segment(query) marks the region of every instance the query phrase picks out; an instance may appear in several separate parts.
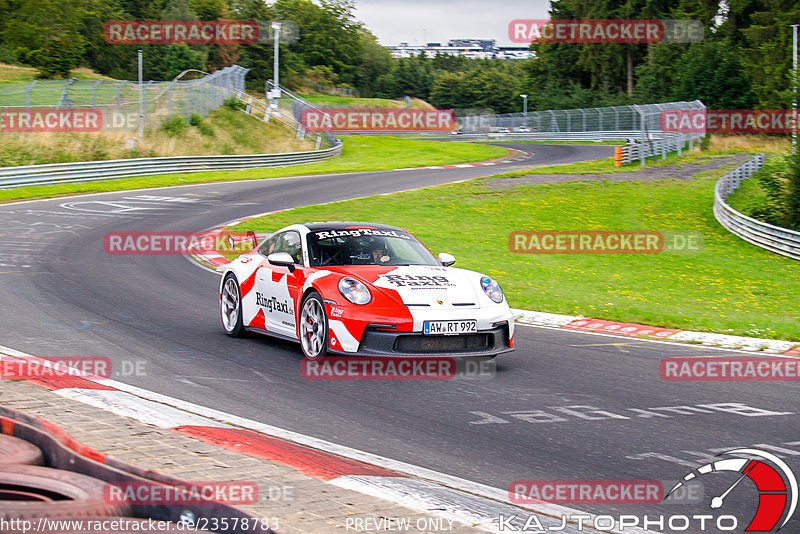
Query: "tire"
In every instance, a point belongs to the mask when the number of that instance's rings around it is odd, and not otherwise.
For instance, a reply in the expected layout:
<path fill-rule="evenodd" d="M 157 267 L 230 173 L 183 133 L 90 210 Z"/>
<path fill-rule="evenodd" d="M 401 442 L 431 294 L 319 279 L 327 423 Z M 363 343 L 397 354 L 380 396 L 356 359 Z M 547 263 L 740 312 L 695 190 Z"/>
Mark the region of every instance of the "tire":
<path fill-rule="evenodd" d="M 38 534 L 143 534 L 158 532 L 164 532 L 205 533 L 210 531 L 184 527 L 178 527 L 178 523 L 171 523 L 167 524 L 163 521 L 157 521 L 157 530 L 153 530 L 150 522 L 146 519 L 117 516 L 94 516 L 79 518 L 80 523 L 75 528 L 54 530 L 45 529 L 38 531 Z M 30 534 L 32 533 L 13 530 L 8 534 Z M 97 525 L 101 526 L 105 525 L 109 528 L 95 529 Z"/>
<path fill-rule="evenodd" d="M 8 521 L 14 519 L 65 518 L 76 518 L 92 516 L 102 516 L 125 515 L 130 508 L 126 505 L 116 505 L 106 502 L 104 495 L 105 481 L 70 471 L 37 466 L 15 465 L 6 465 L 0 471 L 0 518 Z"/>
<path fill-rule="evenodd" d="M 323 302 L 320 294 L 315 291 L 309 293 L 303 300 L 301 305 L 300 318 L 298 331 L 302 351 L 305 357 L 312 360 L 321 358 L 327 355 L 329 336 L 329 325 Z"/>
<path fill-rule="evenodd" d="M 35 445 L 22 439 L 6 435 L 0 435 L 0 468 L 12 464 L 38 465 L 42 465 L 44 459 L 42 451 Z"/>
<path fill-rule="evenodd" d="M 242 300 L 239 285 L 235 275 L 229 272 L 224 279 L 220 301 L 220 310 L 223 327 L 228 335 L 234 337 L 239 337 L 243 335 L 244 331 L 242 312 Z"/>

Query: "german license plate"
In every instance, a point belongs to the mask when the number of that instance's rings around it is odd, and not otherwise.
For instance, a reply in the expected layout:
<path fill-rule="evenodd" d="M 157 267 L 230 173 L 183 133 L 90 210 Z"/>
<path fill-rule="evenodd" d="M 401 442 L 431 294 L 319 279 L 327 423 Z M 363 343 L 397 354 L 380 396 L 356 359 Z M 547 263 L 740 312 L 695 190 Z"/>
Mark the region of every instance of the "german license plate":
<path fill-rule="evenodd" d="M 455 320 L 451 321 L 423 321 L 423 333 L 427 335 L 454 335 L 472 333 L 477 333 L 477 321 L 473 320 Z"/>

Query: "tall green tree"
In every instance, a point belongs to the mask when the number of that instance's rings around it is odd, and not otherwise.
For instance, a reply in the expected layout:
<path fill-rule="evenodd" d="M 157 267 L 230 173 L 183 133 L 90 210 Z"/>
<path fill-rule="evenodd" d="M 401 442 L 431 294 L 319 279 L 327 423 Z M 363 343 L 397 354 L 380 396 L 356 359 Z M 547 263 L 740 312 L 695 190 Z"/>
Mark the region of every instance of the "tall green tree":
<path fill-rule="evenodd" d="M 765 0 L 761 10 L 752 12 L 749 16 L 752 23 L 749 27 L 741 29 L 744 39 L 743 60 L 748 78 L 750 79 L 760 107 L 768 109 L 786 109 L 791 106 L 792 31 L 791 24 L 800 22 L 800 4 L 794 0 Z"/>
<path fill-rule="evenodd" d="M 355 74 L 355 84 L 358 89 L 361 96 L 366 97 L 374 97 L 379 89 L 378 81 L 380 77 L 391 72 L 392 64 L 392 58 L 388 49 L 378 44 L 374 36 L 366 33 L 362 33 L 361 59 Z"/>
<path fill-rule="evenodd" d="M 13 13 L 14 23 L 6 26 L 3 32 L 3 42 L 20 60 L 37 68 L 41 77 L 49 78 L 57 74 L 65 77 L 69 76 L 70 70 L 80 64 L 86 45 L 86 40 L 81 31 L 81 23 L 83 11 L 83 0 L 36 0 L 21 3 Z"/>
<path fill-rule="evenodd" d="M 430 103 L 435 107 L 439 109 L 459 108 L 464 107 L 465 101 L 462 90 L 463 75 L 446 72 L 438 77 L 433 86 L 430 97 Z"/>
<path fill-rule="evenodd" d="M 719 41 L 707 40 L 703 42 L 692 44 L 681 60 L 681 68 L 677 77 L 674 95 L 678 100 L 691 100 L 698 99 L 704 102 L 709 109 L 751 109 L 756 103 L 756 99 L 735 49 L 728 41 Z"/>

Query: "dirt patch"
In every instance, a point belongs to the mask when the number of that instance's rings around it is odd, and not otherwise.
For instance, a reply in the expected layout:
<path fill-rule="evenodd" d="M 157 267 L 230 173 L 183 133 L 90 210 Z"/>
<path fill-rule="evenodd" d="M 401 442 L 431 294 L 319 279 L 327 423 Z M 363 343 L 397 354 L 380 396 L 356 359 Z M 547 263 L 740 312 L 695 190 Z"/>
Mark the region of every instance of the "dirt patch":
<path fill-rule="evenodd" d="M 672 179 L 689 180 L 699 173 L 718 169 L 728 165 L 742 163 L 752 156 L 746 154 L 711 158 L 700 163 L 687 163 L 661 167 L 646 167 L 639 171 L 615 173 L 557 174 L 531 174 L 518 177 L 489 179 L 484 180 L 484 185 L 491 189 L 510 189 L 519 185 L 529 185 L 546 184 L 575 181 L 600 181 L 604 180 L 612 182 L 633 181 L 650 181 Z"/>

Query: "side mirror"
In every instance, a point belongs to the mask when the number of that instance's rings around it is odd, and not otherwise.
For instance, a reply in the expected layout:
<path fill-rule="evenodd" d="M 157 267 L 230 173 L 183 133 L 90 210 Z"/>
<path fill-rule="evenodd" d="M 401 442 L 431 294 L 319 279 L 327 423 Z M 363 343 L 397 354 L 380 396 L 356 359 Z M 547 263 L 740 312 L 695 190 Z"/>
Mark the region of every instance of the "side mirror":
<path fill-rule="evenodd" d="M 267 255 L 267 259 L 270 264 L 276 266 L 280 266 L 287 267 L 290 272 L 294 272 L 295 268 L 295 264 L 294 260 L 291 255 L 285 252 L 278 252 Z"/>
<path fill-rule="evenodd" d="M 456 262 L 456 258 L 451 254 L 443 252 L 438 255 L 438 259 L 443 266 L 447 267 L 452 265 Z"/>

